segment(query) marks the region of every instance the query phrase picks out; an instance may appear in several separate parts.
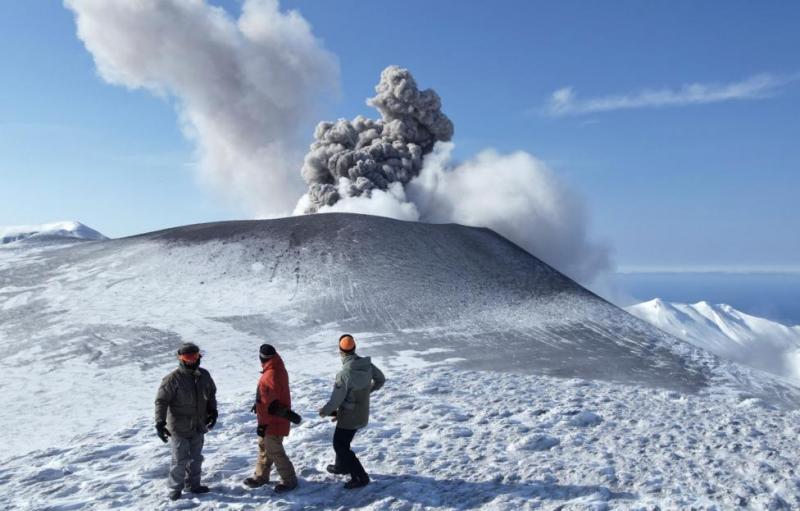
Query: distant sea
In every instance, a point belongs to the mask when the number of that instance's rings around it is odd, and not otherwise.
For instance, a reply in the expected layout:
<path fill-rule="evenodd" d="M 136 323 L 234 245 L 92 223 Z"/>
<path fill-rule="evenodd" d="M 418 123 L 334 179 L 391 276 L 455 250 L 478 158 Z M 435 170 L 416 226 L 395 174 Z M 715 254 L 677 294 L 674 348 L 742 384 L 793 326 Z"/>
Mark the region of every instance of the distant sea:
<path fill-rule="evenodd" d="M 790 326 L 800 325 L 800 273 L 727 273 L 723 272 L 703 273 L 616 273 L 612 280 L 618 290 L 638 301 L 646 301 L 657 297 L 670 302 L 694 303 L 702 300 L 714 303 L 725 303 L 745 313 L 774 320 Z"/>

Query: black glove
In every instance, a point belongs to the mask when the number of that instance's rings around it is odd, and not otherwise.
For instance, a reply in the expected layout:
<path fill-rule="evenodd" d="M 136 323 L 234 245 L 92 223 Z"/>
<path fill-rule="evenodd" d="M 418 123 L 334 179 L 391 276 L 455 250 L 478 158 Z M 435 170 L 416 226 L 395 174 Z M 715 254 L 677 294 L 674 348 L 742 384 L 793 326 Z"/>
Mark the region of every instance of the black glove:
<path fill-rule="evenodd" d="M 214 411 L 209 412 L 206 421 L 206 425 L 209 429 L 213 429 L 217 421 L 218 415 L 218 411 L 216 410 L 212 410 Z"/>
<path fill-rule="evenodd" d="M 256 432 L 259 437 L 264 437 L 266 432 L 267 426 L 266 424 L 259 424 L 257 428 Z"/>
<path fill-rule="evenodd" d="M 256 408 L 257 404 L 253 404 L 252 408 L 249 410 L 253 413 L 257 413 L 257 412 Z"/>
<path fill-rule="evenodd" d="M 155 427 L 157 432 L 157 436 L 165 443 L 168 443 L 168 438 L 172 435 L 166 427 L 166 421 L 161 421 L 156 423 Z"/>
<path fill-rule="evenodd" d="M 302 417 L 287 407 L 281 404 L 276 400 L 275 400 L 269 405 L 268 410 L 269 414 L 284 418 L 295 424 L 300 424 Z"/>
<path fill-rule="evenodd" d="M 294 424 L 300 424 L 302 420 L 301 416 L 295 412 L 291 410 L 288 410 L 287 419 Z"/>

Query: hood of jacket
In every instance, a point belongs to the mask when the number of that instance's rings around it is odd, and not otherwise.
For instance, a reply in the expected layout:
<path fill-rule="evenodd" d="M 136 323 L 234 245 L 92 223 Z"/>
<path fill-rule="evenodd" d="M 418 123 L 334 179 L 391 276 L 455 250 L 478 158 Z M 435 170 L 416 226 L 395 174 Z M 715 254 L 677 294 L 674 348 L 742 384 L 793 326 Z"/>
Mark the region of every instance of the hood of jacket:
<path fill-rule="evenodd" d="M 359 390 L 370 387 L 372 377 L 372 365 L 370 357 L 360 357 L 354 354 L 343 357 L 343 371 L 347 372 L 349 376 L 349 381 L 352 389 Z"/>
<path fill-rule="evenodd" d="M 262 363 L 262 373 L 268 370 L 278 370 L 285 369 L 284 363 L 281 357 L 277 353 L 268 360 Z"/>

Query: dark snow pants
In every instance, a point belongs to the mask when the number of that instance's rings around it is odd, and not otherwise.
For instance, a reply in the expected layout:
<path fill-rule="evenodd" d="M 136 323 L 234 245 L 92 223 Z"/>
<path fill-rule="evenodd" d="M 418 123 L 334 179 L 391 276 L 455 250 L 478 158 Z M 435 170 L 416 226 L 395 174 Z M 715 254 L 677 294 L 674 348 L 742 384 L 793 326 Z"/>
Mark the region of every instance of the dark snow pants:
<path fill-rule="evenodd" d="M 351 443 L 357 430 L 353 429 L 345 429 L 337 427 L 334 434 L 333 441 L 333 446 L 336 453 L 335 467 L 345 473 L 349 473 L 354 480 L 363 480 L 369 477 L 354 452 L 351 449 Z"/>
<path fill-rule="evenodd" d="M 203 460 L 202 451 L 204 443 L 204 434 L 197 433 L 189 437 L 184 437 L 173 434 L 171 437 L 171 446 L 172 456 L 168 484 L 171 489 L 182 490 L 185 488 L 194 488 L 200 485 L 202 464 Z"/>

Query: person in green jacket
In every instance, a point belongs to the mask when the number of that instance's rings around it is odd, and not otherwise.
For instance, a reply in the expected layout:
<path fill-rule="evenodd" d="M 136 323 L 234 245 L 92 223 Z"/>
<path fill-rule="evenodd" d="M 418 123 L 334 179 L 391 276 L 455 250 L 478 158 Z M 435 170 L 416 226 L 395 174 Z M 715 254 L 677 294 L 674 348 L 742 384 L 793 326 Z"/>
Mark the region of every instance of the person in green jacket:
<path fill-rule="evenodd" d="M 178 500 L 184 488 L 195 494 L 207 493 L 210 488 L 201 484 L 202 454 L 205 433 L 215 425 L 218 417 L 215 384 L 208 371 L 200 367 L 202 355 L 198 346 L 192 343 L 183 343 L 178 350 L 179 366 L 165 377 L 160 384 L 155 401 L 155 426 L 158 437 L 164 442 L 171 441 L 172 457 L 168 481 L 170 500 Z"/>
<path fill-rule="evenodd" d="M 353 335 L 345 334 L 339 338 L 339 349 L 342 360 L 342 368 L 337 375 L 333 391 L 329 401 L 318 411 L 321 417 L 333 417 L 337 424 L 333 439 L 333 447 L 336 454 L 335 464 L 328 465 L 327 471 L 334 474 L 349 474 L 351 478 L 344 486 L 347 490 L 366 486 L 371 480 L 351 448 L 351 443 L 357 431 L 368 424 L 371 393 L 380 389 L 385 384 L 385 376 L 371 361 L 369 357 L 360 357 L 355 353 L 356 345 Z"/>

